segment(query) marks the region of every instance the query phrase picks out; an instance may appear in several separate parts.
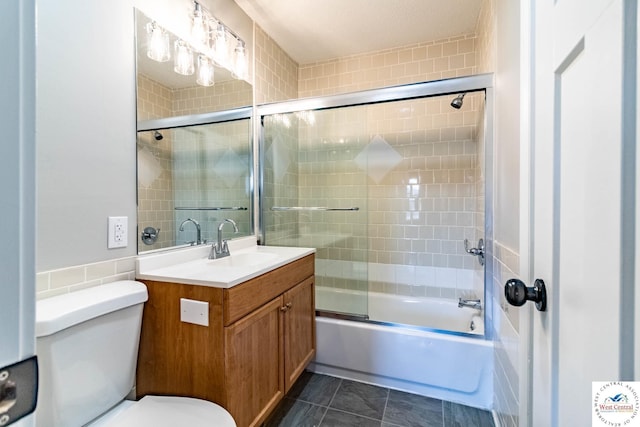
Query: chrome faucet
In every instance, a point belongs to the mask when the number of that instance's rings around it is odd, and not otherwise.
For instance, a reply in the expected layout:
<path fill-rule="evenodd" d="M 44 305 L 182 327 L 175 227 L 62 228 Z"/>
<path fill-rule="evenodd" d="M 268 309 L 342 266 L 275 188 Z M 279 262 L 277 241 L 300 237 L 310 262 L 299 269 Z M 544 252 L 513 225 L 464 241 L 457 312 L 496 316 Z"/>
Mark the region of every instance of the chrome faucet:
<path fill-rule="evenodd" d="M 204 243 L 206 243 L 202 240 L 201 235 L 201 229 L 200 225 L 196 220 L 189 218 L 188 218 L 182 222 L 179 227 L 180 232 L 184 231 L 184 224 L 188 222 L 190 222 L 194 224 L 195 225 L 197 234 L 195 242 L 191 242 L 192 246 L 194 243 L 197 245 Z"/>
<path fill-rule="evenodd" d="M 469 307 L 475 309 L 481 310 L 482 308 L 481 300 L 479 299 L 465 299 L 459 298 L 458 307 L 460 308 L 465 307 Z"/>
<path fill-rule="evenodd" d="M 225 219 L 218 227 L 217 242 L 212 244 L 211 250 L 209 255 L 209 259 L 216 259 L 226 257 L 230 255 L 227 240 L 222 240 L 222 229 L 226 222 L 231 223 L 234 229 L 234 233 L 238 233 L 238 228 L 234 220 L 229 219 Z"/>

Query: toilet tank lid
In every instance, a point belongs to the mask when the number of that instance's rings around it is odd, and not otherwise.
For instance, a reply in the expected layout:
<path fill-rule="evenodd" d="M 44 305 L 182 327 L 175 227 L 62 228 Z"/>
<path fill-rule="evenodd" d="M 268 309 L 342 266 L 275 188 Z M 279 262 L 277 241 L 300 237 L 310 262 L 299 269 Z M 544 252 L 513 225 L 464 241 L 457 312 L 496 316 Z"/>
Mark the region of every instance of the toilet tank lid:
<path fill-rule="evenodd" d="M 131 280 L 124 280 L 81 290 L 36 301 L 36 337 L 43 337 L 60 331 L 69 327 L 111 312 L 144 302 L 148 299 L 147 288 L 143 283 Z"/>

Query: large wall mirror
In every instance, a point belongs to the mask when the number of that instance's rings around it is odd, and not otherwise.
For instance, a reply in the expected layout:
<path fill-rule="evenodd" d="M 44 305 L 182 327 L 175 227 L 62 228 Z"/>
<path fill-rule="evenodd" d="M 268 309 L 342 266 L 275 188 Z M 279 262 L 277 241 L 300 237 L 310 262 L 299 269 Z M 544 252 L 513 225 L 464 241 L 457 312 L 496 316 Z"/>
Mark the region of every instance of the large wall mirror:
<path fill-rule="evenodd" d="M 178 38 L 164 29 L 171 51 L 169 61 L 159 62 L 148 58 L 148 32 L 151 25 L 156 25 L 151 18 L 136 9 L 137 85 L 137 117 L 138 121 L 137 144 L 138 186 L 138 253 L 210 242 L 216 238 L 218 225 L 227 218 L 236 221 L 240 233 L 230 234 L 231 227 L 224 227 L 224 238 L 234 238 L 253 234 L 252 215 L 252 128 L 251 121 L 252 87 L 246 80 L 235 78 L 228 69 L 214 65 L 213 75 L 216 83 L 207 87 L 197 83 L 197 52 L 194 56 L 194 74 L 184 75 L 175 72 L 174 47 Z"/>

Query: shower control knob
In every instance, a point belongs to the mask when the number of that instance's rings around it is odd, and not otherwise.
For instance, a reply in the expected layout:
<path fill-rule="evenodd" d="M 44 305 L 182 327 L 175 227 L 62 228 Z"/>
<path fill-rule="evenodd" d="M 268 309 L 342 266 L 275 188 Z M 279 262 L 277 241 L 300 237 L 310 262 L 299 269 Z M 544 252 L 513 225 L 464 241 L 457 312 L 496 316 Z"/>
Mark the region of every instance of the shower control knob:
<path fill-rule="evenodd" d="M 542 279 L 536 279 L 533 287 L 527 287 L 525 283 L 518 279 L 509 279 L 505 285 L 505 298 L 511 305 L 518 306 L 522 306 L 528 301 L 532 301 L 536 303 L 536 308 L 540 311 L 546 311 L 546 301 L 547 303 L 546 288 Z"/>

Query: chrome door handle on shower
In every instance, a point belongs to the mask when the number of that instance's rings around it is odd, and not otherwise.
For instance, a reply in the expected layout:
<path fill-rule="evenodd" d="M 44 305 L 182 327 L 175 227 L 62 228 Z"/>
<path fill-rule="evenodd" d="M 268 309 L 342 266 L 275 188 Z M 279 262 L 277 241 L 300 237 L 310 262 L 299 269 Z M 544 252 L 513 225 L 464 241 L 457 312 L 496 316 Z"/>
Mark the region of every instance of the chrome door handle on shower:
<path fill-rule="evenodd" d="M 485 261 L 484 254 L 485 245 L 484 247 L 484 241 L 481 237 L 478 242 L 478 247 L 476 248 L 469 248 L 469 244 L 468 239 L 464 239 L 464 247 L 466 252 L 474 256 L 478 256 L 478 260 L 481 266 L 482 265 L 483 266 Z"/>

